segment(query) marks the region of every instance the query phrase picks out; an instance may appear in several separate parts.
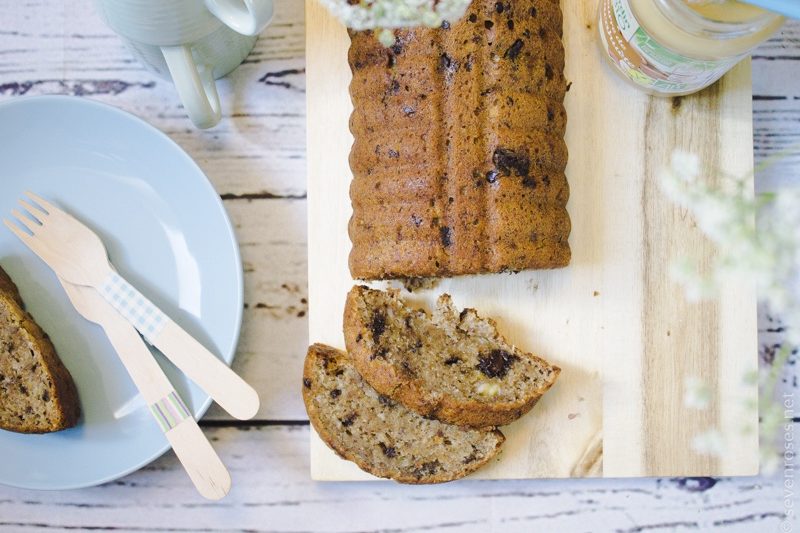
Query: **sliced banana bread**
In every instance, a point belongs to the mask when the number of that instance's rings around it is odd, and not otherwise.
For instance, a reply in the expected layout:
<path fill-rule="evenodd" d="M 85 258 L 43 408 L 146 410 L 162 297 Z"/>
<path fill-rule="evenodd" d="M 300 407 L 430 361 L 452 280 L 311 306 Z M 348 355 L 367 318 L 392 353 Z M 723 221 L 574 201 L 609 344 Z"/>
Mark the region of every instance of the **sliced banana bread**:
<path fill-rule="evenodd" d="M 0 268 L 0 429 L 24 433 L 44 433 L 62 430 L 74 426 L 79 418 L 80 410 L 77 392 L 71 376 L 59 358 L 49 338 L 25 310 L 17 288 L 5 271 Z"/>
<path fill-rule="evenodd" d="M 322 439 L 340 456 L 355 463 L 362 469 L 378 477 L 390 478 L 403 483 L 421 484 L 446 482 L 463 477 L 476 470 L 498 454 L 505 437 L 501 432 L 464 429 L 425 418 L 386 397 L 380 395 L 365 383 L 353 366 L 346 353 L 321 344 L 314 344 L 309 348 L 304 367 L 303 396 L 311 423 Z"/>
<path fill-rule="evenodd" d="M 564 138 L 567 120 L 564 102 L 567 85 L 564 75 L 565 54 L 562 42 L 562 14 L 559 0 L 473 0 L 465 16 L 436 28 L 395 29 L 395 44 L 386 48 L 371 31 L 351 32 L 349 62 L 353 75 L 350 89 L 353 105 L 350 127 L 354 138 L 349 160 L 353 175 L 350 191 L 353 211 L 348 230 L 352 245 L 348 263 L 354 279 L 436 277 L 560 267 L 569 265 L 571 224 L 566 207 L 570 192 L 565 172 L 569 153 Z"/>
<path fill-rule="evenodd" d="M 432 316 L 423 310 L 410 308 L 399 298 L 396 290 L 387 292 L 356 286 L 350 292 L 347 299 L 344 318 L 344 330 L 346 346 L 356 368 L 368 383 L 380 393 L 422 414 L 448 423 L 477 428 L 485 428 L 510 423 L 531 409 L 537 401 L 554 383 L 560 372 L 559 368 L 538 357 L 520 350 L 506 341 L 497 331 L 494 320 L 480 318 L 474 309 L 465 309 L 459 313 L 453 306 L 449 295 L 442 295 Z"/>

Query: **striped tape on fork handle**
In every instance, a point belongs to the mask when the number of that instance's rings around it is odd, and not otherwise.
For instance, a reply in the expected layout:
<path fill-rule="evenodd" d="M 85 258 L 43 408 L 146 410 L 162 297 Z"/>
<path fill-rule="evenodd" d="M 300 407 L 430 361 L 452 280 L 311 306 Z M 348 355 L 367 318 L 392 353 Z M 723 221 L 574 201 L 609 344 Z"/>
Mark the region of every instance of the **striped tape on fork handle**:
<path fill-rule="evenodd" d="M 154 403 L 149 405 L 151 412 L 157 421 L 163 432 L 167 432 L 178 425 L 182 421 L 192 416 L 185 404 L 175 391 Z"/>

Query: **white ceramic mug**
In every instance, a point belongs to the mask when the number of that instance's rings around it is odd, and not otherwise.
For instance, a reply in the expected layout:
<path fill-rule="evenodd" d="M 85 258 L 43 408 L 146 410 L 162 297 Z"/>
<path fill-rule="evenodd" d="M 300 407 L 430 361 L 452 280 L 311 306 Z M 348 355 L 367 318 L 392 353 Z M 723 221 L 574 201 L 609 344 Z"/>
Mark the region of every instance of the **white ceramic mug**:
<path fill-rule="evenodd" d="M 215 80 L 225 75 L 238 66 L 253 48 L 258 35 L 273 17 L 273 0 L 94 0 L 98 12 L 108 25 L 121 36 L 128 47 L 148 69 L 165 78 L 172 80 L 191 120 L 198 128 L 208 128 L 220 122 L 221 110 Z"/>

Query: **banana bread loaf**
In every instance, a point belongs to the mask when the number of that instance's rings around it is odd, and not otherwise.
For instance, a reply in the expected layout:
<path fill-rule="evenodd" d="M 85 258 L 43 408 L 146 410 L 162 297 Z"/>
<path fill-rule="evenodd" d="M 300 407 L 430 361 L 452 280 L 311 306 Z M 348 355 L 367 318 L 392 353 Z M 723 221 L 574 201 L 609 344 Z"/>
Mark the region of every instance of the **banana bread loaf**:
<path fill-rule="evenodd" d="M 355 139 L 349 159 L 354 177 L 350 189 L 353 212 L 348 231 L 352 242 L 349 264 L 354 279 L 377 279 L 435 277 L 567 266 L 570 259 L 570 222 L 566 209 L 569 191 L 565 173 L 567 150 L 564 138 L 566 121 L 562 15 L 558 0 L 474 0 L 464 18 L 436 29 L 422 28 L 396 31 L 395 46 L 383 47 L 372 32 L 352 32 L 349 61 L 353 75 L 350 89 L 354 110 L 349 124 Z"/>
<path fill-rule="evenodd" d="M 362 380 L 345 353 L 325 345 L 315 344 L 309 348 L 304 367 L 303 384 L 303 397 L 311 423 L 322 439 L 340 456 L 355 463 L 364 470 L 378 477 L 390 478 L 400 482 L 417 484 L 446 482 L 463 477 L 476 470 L 498 454 L 505 438 L 500 431 L 469 430 L 427 419 L 374 391 Z"/>
<path fill-rule="evenodd" d="M 16 286 L 4 270 L 0 267 L 0 429 L 26 433 L 43 433 L 57 431 L 74 426 L 79 418 L 80 409 L 76 387 L 68 371 L 59 358 L 49 338 L 23 308 L 23 303 Z"/>
<path fill-rule="evenodd" d="M 486 428 L 510 423 L 529 411 L 543 394 L 554 384 L 560 372 L 559 368 L 508 343 L 497 331 L 493 320 L 480 318 L 473 309 L 456 310 L 447 294 L 440 297 L 437 308 L 432 316 L 423 310 L 410 308 L 399 298 L 396 290 L 387 292 L 357 286 L 351 290 L 346 301 L 344 328 L 346 346 L 356 368 L 368 383 L 380 393 L 401 403 L 423 415 L 449 423 L 476 428 Z"/>

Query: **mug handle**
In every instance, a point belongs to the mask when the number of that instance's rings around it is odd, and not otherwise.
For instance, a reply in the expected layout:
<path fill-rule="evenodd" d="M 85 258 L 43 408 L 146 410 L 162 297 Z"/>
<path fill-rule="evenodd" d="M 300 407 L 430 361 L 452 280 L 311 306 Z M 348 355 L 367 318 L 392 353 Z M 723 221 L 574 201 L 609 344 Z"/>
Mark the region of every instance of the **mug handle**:
<path fill-rule="evenodd" d="M 208 65 L 200 69 L 193 58 L 190 46 L 163 46 L 161 50 L 180 98 L 190 118 L 196 127 L 203 129 L 212 127 L 220 121 L 221 115 L 220 102 L 212 70 Z"/>
<path fill-rule="evenodd" d="M 245 35 L 254 36 L 261 32 L 271 21 L 274 13 L 273 0 L 205 0 L 206 8 L 219 20 L 236 32 Z"/>

